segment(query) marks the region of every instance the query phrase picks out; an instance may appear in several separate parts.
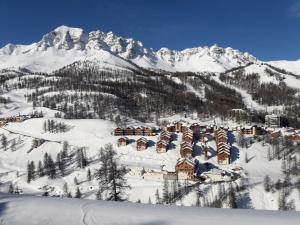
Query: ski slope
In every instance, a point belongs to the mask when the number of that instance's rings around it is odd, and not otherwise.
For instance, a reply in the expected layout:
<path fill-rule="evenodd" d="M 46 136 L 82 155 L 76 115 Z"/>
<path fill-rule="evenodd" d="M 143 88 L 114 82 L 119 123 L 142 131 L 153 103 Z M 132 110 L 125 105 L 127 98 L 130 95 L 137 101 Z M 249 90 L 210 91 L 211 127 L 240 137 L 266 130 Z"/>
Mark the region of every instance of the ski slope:
<path fill-rule="evenodd" d="M 264 225 L 268 224 L 277 225 L 284 225 L 282 224 L 294 225 L 299 224 L 300 216 L 300 212 L 279 212 L 271 211 L 239 210 L 217 209 L 206 208 L 186 207 L 155 205 L 148 205 L 124 202 L 116 202 L 96 201 L 73 199 L 67 199 L 40 197 L 24 196 L 0 194 L 0 220 L 2 224 L 9 225 L 26 225 L 30 224 L 35 225 L 45 224 L 50 225 L 91 225 L 95 224 L 108 225 L 180 225 L 184 224 L 193 225 L 205 224 L 214 225 Z"/>

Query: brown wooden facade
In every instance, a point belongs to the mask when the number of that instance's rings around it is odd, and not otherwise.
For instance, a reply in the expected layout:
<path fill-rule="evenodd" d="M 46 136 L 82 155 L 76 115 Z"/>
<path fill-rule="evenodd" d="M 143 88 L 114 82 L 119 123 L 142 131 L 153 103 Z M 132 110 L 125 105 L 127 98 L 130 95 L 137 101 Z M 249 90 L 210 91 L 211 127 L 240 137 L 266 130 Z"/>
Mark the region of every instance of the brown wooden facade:
<path fill-rule="evenodd" d="M 145 150 L 147 149 L 148 145 L 148 141 L 147 139 L 142 137 L 143 138 L 140 138 L 137 140 L 136 145 L 138 151 Z"/>
<path fill-rule="evenodd" d="M 118 145 L 121 146 L 126 146 L 129 142 L 128 138 L 126 137 L 120 137 L 118 140 Z"/>
<path fill-rule="evenodd" d="M 184 159 L 179 161 L 178 161 L 175 167 L 175 169 L 178 175 L 180 175 L 180 173 L 182 173 L 186 174 L 186 178 L 191 180 L 195 178 L 194 175 L 195 168 L 195 164 L 192 162 L 186 159 Z M 179 178 L 180 180 L 180 177 Z"/>

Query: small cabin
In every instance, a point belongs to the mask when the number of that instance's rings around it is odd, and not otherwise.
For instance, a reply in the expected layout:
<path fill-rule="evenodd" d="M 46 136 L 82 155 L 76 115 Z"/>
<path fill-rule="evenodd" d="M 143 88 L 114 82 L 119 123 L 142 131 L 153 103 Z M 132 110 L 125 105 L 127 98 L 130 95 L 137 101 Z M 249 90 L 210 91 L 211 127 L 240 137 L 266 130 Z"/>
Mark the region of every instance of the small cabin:
<path fill-rule="evenodd" d="M 182 128 L 183 124 L 182 122 L 176 122 L 175 125 L 175 132 L 180 133 L 178 132 L 182 132 Z"/>
<path fill-rule="evenodd" d="M 116 136 L 123 136 L 124 135 L 124 131 L 123 128 L 117 127 L 116 129 L 115 127 L 114 134 Z"/>
<path fill-rule="evenodd" d="M 256 135 L 257 133 L 257 126 L 244 126 L 246 127 L 241 127 L 240 132 L 244 135 Z"/>
<path fill-rule="evenodd" d="M 167 141 L 165 142 L 170 142 L 171 139 L 169 135 L 165 134 L 160 136 L 160 140 Z"/>
<path fill-rule="evenodd" d="M 143 128 L 143 132 L 145 136 L 151 136 L 152 134 L 152 128 L 148 127 L 144 127 L 146 128 Z"/>
<path fill-rule="evenodd" d="M 157 153 L 163 153 L 167 152 L 168 148 L 168 143 L 166 141 L 162 140 L 161 140 L 159 141 L 158 141 L 156 145 L 156 149 Z"/>
<path fill-rule="evenodd" d="M 144 134 L 144 128 L 142 127 L 139 127 L 135 128 L 135 135 L 139 136 L 143 136 Z"/>
<path fill-rule="evenodd" d="M 139 138 L 136 143 L 136 146 L 138 151 L 145 150 L 147 149 L 148 145 L 148 140 L 146 138 L 142 137 L 143 138 Z"/>
<path fill-rule="evenodd" d="M 125 130 L 125 134 L 126 136 L 130 136 L 134 135 L 134 133 L 135 129 L 132 127 L 127 127 Z"/>
<path fill-rule="evenodd" d="M 118 140 L 118 145 L 121 146 L 125 146 L 129 143 L 129 139 L 126 137 L 120 137 Z"/>
<path fill-rule="evenodd" d="M 294 134 L 286 136 L 287 139 L 291 141 L 298 142 L 300 141 L 300 134 Z"/>
<path fill-rule="evenodd" d="M 179 159 L 176 164 L 175 169 L 178 175 L 178 179 L 181 180 L 191 180 L 195 178 L 194 175 L 195 168 L 195 164 L 192 160 L 185 158 L 183 159 Z"/>
<path fill-rule="evenodd" d="M 169 132 L 176 132 L 175 127 L 174 125 L 170 125 L 172 126 L 167 126 L 166 130 Z"/>

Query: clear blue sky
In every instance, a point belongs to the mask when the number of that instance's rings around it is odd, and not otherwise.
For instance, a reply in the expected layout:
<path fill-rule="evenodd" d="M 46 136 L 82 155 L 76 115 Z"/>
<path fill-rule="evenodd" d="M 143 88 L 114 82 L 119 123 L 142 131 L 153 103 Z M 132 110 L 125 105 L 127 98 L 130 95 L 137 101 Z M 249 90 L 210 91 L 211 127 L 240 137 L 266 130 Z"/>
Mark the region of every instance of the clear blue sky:
<path fill-rule="evenodd" d="M 61 25 L 65 25 L 83 28 L 88 31 L 99 29 L 103 31 L 112 31 L 119 35 L 136 39 L 142 41 L 146 47 L 152 47 L 157 50 L 162 47 L 166 47 L 179 50 L 190 47 L 218 44 L 223 47 L 230 46 L 253 54 L 262 60 L 285 59 L 300 59 L 300 0 L 0 0 L 0 47 L 8 43 L 17 43 L 26 44 L 38 41 L 46 33 Z"/>

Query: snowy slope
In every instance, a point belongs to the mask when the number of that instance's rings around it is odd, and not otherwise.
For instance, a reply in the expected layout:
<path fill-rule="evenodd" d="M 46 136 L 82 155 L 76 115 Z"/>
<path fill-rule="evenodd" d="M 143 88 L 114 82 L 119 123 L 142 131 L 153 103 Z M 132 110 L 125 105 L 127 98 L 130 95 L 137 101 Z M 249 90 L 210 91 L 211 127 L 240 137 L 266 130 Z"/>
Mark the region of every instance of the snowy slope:
<path fill-rule="evenodd" d="M 42 224 L 55 225 L 64 225 L 68 224 L 77 225 L 88 225 L 97 224 L 108 225 L 112 224 L 117 225 L 121 224 L 124 225 L 176 225 L 187 224 L 191 225 L 195 224 L 226 225 L 238 224 L 249 225 L 263 225 L 267 224 L 280 225 L 284 224 L 295 225 L 299 223 L 300 215 L 298 212 L 279 212 L 265 211 L 243 210 L 235 210 L 200 208 L 169 207 L 158 205 L 150 205 L 127 203 L 123 203 L 69 199 L 6 195 L 0 194 L 0 218 L 2 223 L 6 225 Z"/>
<path fill-rule="evenodd" d="M 279 61 L 273 61 L 267 62 L 273 66 L 283 69 L 296 74 L 299 75 L 300 75 L 300 60 L 292 61 L 283 60 Z"/>
<path fill-rule="evenodd" d="M 29 45 L 17 45 L 9 44 L 0 49 L 0 58 L 1 68 L 14 67 L 23 67 L 33 71 L 44 72 L 50 72 L 77 61 L 96 59 L 101 62 L 106 62 L 115 65 L 131 68 L 135 66 L 127 62 L 130 61 L 142 67 L 150 69 L 172 71 L 190 71 L 199 72 L 203 71 L 216 72 L 223 72 L 234 67 L 246 65 L 251 62 L 257 62 L 256 58 L 247 53 L 243 53 L 237 50 L 230 48 L 221 48 L 215 45 L 211 47 L 202 47 L 187 49 L 180 51 L 174 51 L 164 48 L 156 52 L 143 46 L 142 42 L 127 38 L 120 37 L 111 32 L 93 31 L 89 33 L 79 28 L 72 28 L 65 26 L 61 26 L 44 35 L 40 41 Z"/>

